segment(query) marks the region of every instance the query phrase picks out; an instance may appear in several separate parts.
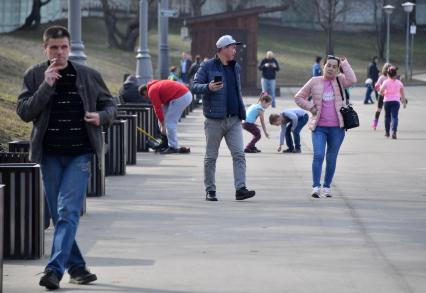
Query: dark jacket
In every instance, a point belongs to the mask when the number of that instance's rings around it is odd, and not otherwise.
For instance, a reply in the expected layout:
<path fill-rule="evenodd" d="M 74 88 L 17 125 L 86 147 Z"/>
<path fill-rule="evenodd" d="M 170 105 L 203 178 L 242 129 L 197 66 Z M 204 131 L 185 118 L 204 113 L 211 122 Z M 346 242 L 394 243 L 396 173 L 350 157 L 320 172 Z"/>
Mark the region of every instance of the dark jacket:
<path fill-rule="evenodd" d="M 376 63 L 375 62 L 371 62 L 368 67 L 368 78 L 371 78 L 373 81 L 373 86 L 376 83 L 379 77 L 379 72 L 380 72 L 378 68 Z"/>
<path fill-rule="evenodd" d="M 203 94 L 203 113 L 205 117 L 215 119 L 222 119 L 226 118 L 227 112 L 227 82 L 225 78 L 225 74 L 223 65 L 219 58 L 215 57 L 201 64 L 195 76 L 191 91 L 195 94 Z M 239 98 L 239 113 L 238 115 L 241 120 L 245 120 L 246 116 L 246 113 L 242 98 L 240 72 L 240 65 L 233 60 L 229 64 L 234 64 L 236 81 L 238 90 L 237 90 Z M 215 76 L 222 76 L 223 88 L 215 92 L 209 90 L 208 85 L 212 80 L 213 82 Z"/>
<path fill-rule="evenodd" d="M 119 97 L 121 102 L 124 103 L 150 103 L 149 99 L 147 99 L 139 94 L 138 85 L 138 81 L 136 77 L 132 75 L 129 75 L 121 88 L 120 87 L 119 93 Z"/>
<path fill-rule="evenodd" d="M 33 127 L 30 142 L 30 160 L 37 163 L 41 162 L 43 150 L 43 141 L 48 126 L 51 109 L 51 99 L 55 92 L 55 87 L 50 87 L 44 80 L 44 73 L 48 67 L 48 63 L 44 62 L 33 66 L 26 71 L 24 78 L 22 90 L 17 102 L 17 113 L 24 122 L 33 122 Z M 78 92 L 83 102 L 84 111 L 93 112 L 98 111 L 100 118 L 100 124 L 110 126 L 112 123 L 116 114 L 116 105 L 100 74 L 95 70 L 81 64 L 70 61 L 77 74 L 77 79 L 76 84 Z M 86 122 L 86 127 L 89 140 L 98 157 L 101 158 L 102 140 L 101 131 L 101 127 Z"/>
<path fill-rule="evenodd" d="M 280 70 L 279 64 L 275 58 L 270 59 L 264 58 L 261 62 L 258 68 L 262 71 L 262 78 L 272 80 L 276 79 L 276 72 Z M 276 68 L 272 67 L 271 64 L 275 64 L 276 66 Z M 268 64 L 271 66 L 266 66 L 264 65 Z"/>

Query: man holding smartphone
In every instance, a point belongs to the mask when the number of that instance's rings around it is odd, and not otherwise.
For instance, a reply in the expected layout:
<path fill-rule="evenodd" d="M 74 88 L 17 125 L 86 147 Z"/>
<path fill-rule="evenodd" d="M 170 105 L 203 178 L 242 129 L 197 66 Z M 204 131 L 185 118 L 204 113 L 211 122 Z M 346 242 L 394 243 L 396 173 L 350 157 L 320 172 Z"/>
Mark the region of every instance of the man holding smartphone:
<path fill-rule="evenodd" d="M 193 93 L 198 94 L 203 94 L 203 113 L 205 117 L 206 152 L 204 162 L 204 181 L 207 201 L 217 201 L 215 180 L 216 162 L 221 141 L 224 137 L 233 159 L 234 184 L 236 191 L 236 200 L 242 200 L 250 198 L 255 195 L 255 191 L 246 189 L 246 167 L 241 120 L 244 120 L 246 114 L 241 92 L 240 73 L 240 67 L 234 59 L 236 52 L 236 46 L 240 44 L 229 35 L 224 35 L 218 39 L 216 45 L 217 49 L 217 53 L 215 57 L 202 63 L 195 76 L 192 88 Z"/>
<path fill-rule="evenodd" d="M 61 26 L 53 26 L 46 29 L 43 35 L 44 52 L 48 60 L 33 66 L 26 71 L 21 92 L 17 102 L 17 113 L 23 121 L 34 123 L 30 143 L 30 158 L 32 162 L 40 162 L 45 195 L 55 228 L 51 253 L 48 263 L 40 280 L 39 285 L 51 290 L 57 289 L 66 270 L 70 276 L 70 283 L 87 284 L 96 280 L 97 276 L 88 270 L 84 259 L 75 239 L 82 206 L 87 188 L 88 179 L 90 174 L 90 162 L 94 152 L 100 160 L 102 153 L 101 125 L 111 125 L 116 113 L 116 105 L 100 74 L 92 68 L 68 60 L 70 49 L 70 35 L 67 29 Z"/>

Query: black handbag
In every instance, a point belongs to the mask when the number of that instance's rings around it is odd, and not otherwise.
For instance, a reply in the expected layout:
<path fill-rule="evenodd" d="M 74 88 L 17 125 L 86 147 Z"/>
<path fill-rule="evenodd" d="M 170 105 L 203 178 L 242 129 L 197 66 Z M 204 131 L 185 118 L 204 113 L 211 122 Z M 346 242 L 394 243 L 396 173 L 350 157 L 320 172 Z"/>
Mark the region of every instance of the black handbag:
<path fill-rule="evenodd" d="M 344 123 L 344 126 L 345 130 L 351 129 L 354 128 L 359 127 L 359 119 L 358 115 L 349 102 L 349 93 L 346 88 L 345 90 L 344 88 L 345 95 L 345 99 L 344 98 L 342 87 L 338 78 L 336 77 L 337 82 L 338 84 L 342 99 L 343 102 L 346 99 L 346 106 L 342 106 L 340 110 L 340 112 L 342 115 Z"/>

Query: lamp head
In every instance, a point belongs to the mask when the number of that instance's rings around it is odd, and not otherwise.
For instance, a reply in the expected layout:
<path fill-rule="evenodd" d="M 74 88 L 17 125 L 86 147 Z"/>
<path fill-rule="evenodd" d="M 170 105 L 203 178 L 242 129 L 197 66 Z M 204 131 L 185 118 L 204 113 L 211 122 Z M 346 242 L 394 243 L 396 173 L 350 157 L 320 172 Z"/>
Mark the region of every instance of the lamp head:
<path fill-rule="evenodd" d="M 415 5 L 414 3 L 410 2 L 406 1 L 408 2 L 406 2 L 402 4 L 401 5 L 406 13 L 410 13 L 412 12 Z"/>
<path fill-rule="evenodd" d="M 389 15 L 392 14 L 392 13 L 395 8 L 395 7 L 391 5 L 387 5 L 383 7 L 384 12 Z"/>

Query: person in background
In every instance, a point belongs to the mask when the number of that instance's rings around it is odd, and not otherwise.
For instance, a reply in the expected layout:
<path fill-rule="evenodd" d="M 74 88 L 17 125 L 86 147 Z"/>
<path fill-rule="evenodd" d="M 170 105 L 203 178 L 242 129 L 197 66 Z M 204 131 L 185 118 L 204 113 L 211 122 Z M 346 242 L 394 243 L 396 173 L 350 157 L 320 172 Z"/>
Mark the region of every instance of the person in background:
<path fill-rule="evenodd" d="M 383 102 L 384 96 L 379 93 L 377 108 L 376 112 L 375 113 L 375 117 L 372 123 L 372 126 L 373 130 L 376 130 L 381 112 L 383 107 Z M 375 90 L 380 93 L 380 88 L 383 83 L 387 78 L 387 71 L 392 65 L 389 63 L 385 63 L 382 69 L 381 74 L 378 80 L 375 85 Z"/>
<path fill-rule="evenodd" d="M 268 51 L 265 58 L 261 62 L 258 68 L 262 73 L 261 84 L 262 88 L 262 92 L 266 93 L 272 97 L 272 107 L 275 108 L 276 106 L 275 98 L 276 82 L 276 74 L 280 69 L 278 62 L 274 57 L 274 53 L 272 51 Z"/>
<path fill-rule="evenodd" d="M 316 56 L 315 61 L 315 62 L 312 66 L 312 77 L 320 76 L 322 75 L 321 64 L 320 65 L 322 58 L 321 56 Z"/>
<path fill-rule="evenodd" d="M 332 197 L 331 184 L 335 172 L 338 153 L 345 136 L 344 124 L 342 115 L 339 110 L 343 105 L 343 100 L 336 80 L 338 77 L 340 83 L 343 88 L 348 88 L 357 81 L 356 76 L 346 58 L 339 58 L 335 56 L 329 55 L 325 61 L 323 72 L 323 76 L 313 77 L 299 90 L 295 96 L 295 101 L 298 106 L 312 114 L 308 127 L 312 130 L 313 157 L 312 168 L 312 180 L 313 180 L 311 197 L 318 198 L 321 196 Z M 326 158 L 326 166 L 322 194 L 321 193 L 321 175 L 324 158 Z M 344 73 L 338 73 L 341 66 Z M 312 96 L 312 101 L 307 100 L 308 96 Z"/>
<path fill-rule="evenodd" d="M 258 103 L 252 105 L 247 109 L 246 114 L 246 118 L 242 125 L 244 129 L 253 135 L 252 139 L 245 148 L 244 153 L 255 153 L 262 152 L 256 148 L 255 144 L 259 141 L 261 137 L 261 133 L 258 127 L 255 123 L 259 116 L 261 124 L 263 130 L 266 137 L 269 138 L 269 135 L 266 130 L 266 126 L 264 120 L 264 111 L 272 104 L 272 98 L 268 95 L 264 95 L 263 92 L 260 98 L 259 97 Z"/>
<path fill-rule="evenodd" d="M 139 89 L 140 95 L 149 97 L 153 106 L 154 111 L 158 119 L 162 135 L 167 135 L 168 148 L 160 152 L 161 154 L 184 153 L 190 152 L 188 148 L 179 147 L 177 135 L 177 125 L 185 109 L 192 101 L 192 95 L 188 88 L 182 83 L 170 80 L 151 80 L 146 85 L 142 85 Z"/>
<path fill-rule="evenodd" d="M 372 84 L 375 85 L 378 80 L 380 71 L 379 70 L 377 65 L 378 59 L 378 57 L 377 56 L 373 56 L 367 70 L 367 78 L 369 78 L 372 80 Z M 375 96 L 376 100 L 378 100 L 378 90 L 377 92 L 374 88 Z"/>
<path fill-rule="evenodd" d="M 186 52 L 182 52 L 182 57 L 180 63 L 180 79 L 181 79 L 183 83 L 188 84 L 189 82 L 189 77 L 188 73 L 192 63 L 187 53 Z"/>
<path fill-rule="evenodd" d="M 371 78 L 367 78 L 365 82 L 366 91 L 364 100 L 364 104 L 373 104 L 374 102 L 371 97 L 371 93 L 373 92 L 374 88 L 373 84 L 373 80 Z"/>
<path fill-rule="evenodd" d="M 124 103 L 149 103 L 151 102 L 147 99 L 146 99 L 139 94 L 138 87 L 138 82 L 137 78 L 133 75 L 128 75 L 125 81 L 119 91 L 119 97 L 121 102 Z"/>
<path fill-rule="evenodd" d="M 168 80 L 177 81 L 179 81 L 179 78 L 177 72 L 177 67 L 175 66 L 171 66 L 169 70 Z"/>
<path fill-rule="evenodd" d="M 398 120 L 398 115 L 400 107 L 400 102 L 402 102 L 405 110 L 407 103 L 405 96 L 403 83 L 397 79 L 397 68 L 392 66 L 388 68 L 387 73 L 388 78 L 383 83 L 380 90 L 380 94 L 384 96 L 385 122 L 385 137 L 389 138 L 390 134 L 391 123 L 392 125 L 392 139 L 397 139 L 397 131 L 399 119 Z"/>
<path fill-rule="evenodd" d="M 195 58 L 195 60 L 191 65 L 188 71 L 189 84 L 192 85 L 194 77 L 200 66 L 202 61 L 201 62 L 201 57 L 200 55 L 196 55 Z"/>
<path fill-rule="evenodd" d="M 302 129 L 307 123 L 309 119 L 308 114 L 304 110 L 298 109 L 288 109 L 279 114 L 271 114 L 269 118 L 270 125 L 281 126 L 280 139 L 280 143 L 277 149 L 278 152 L 281 152 L 284 141 L 284 137 L 288 148 L 282 152 L 285 153 L 301 153 L 300 133 Z M 293 138 L 291 137 L 293 132 Z"/>
<path fill-rule="evenodd" d="M 17 102 L 17 113 L 22 120 L 33 124 L 30 142 L 30 158 L 32 162 L 40 163 L 45 196 L 54 226 L 54 232 L 50 257 L 38 285 L 51 290 L 57 289 L 66 270 L 70 276 L 70 283 L 87 284 L 97 280 L 97 276 L 88 270 L 85 261 L 76 241 L 77 230 L 90 174 L 90 163 L 94 152 L 100 161 L 103 154 L 102 126 L 110 127 L 116 114 L 116 105 L 99 72 L 82 64 L 69 60 L 70 46 L 70 34 L 66 28 L 61 26 L 50 26 L 43 33 L 43 47 L 47 60 L 28 69 L 25 73 L 22 90 Z"/>

